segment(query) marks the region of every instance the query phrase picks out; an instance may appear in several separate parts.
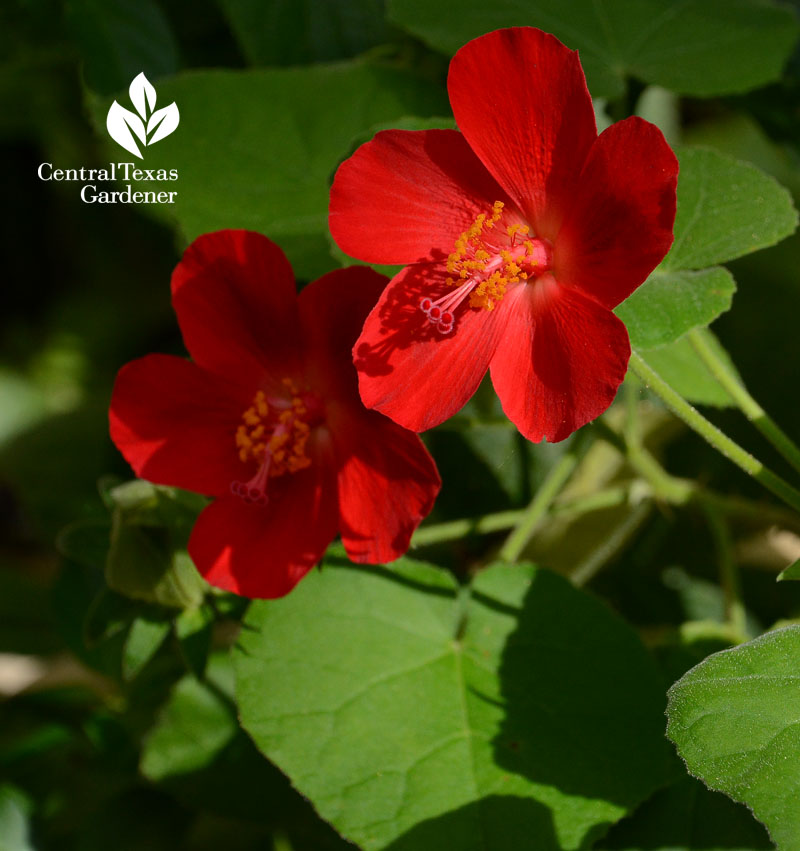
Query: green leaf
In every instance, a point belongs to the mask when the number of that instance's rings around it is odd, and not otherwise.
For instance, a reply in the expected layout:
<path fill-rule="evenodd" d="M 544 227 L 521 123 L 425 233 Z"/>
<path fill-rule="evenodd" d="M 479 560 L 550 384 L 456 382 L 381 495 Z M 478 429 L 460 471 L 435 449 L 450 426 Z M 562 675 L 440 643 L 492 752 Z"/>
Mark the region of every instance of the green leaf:
<path fill-rule="evenodd" d="M 768 0 L 629 0 L 623 4 L 612 0 L 494 0 L 441 0 L 433 4 L 424 0 L 389 0 L 389 18 L 447 55 L 453 53 L 468 40 L 501 27 L 532 25 L 553 33 L 571 48 L 579 50 L 592 95 L 614 98 L 622 96 L 628 75 L 687 95 L 706 96 L 747 91 L 777 79 L 798 37 L 798 24 L 791 10 Z"/>
<path fill-rule="evenodd" d="M 0 851 L 35 851 L 31 841 L 28 815 L 30 808 L 30 804 L 25 795 L 15 787 L 3 784 L 0 788 Z"/>
<path fill-rule="evenodd" d="M 164 642 L 170 631 L 171 625 L 169 620 L 155 618 L 143 616 L 134 620 L 128 633 L 123 650 L 122 671 L 126 680 L 134 678 L 153 657 Z"/>
<path fill-rule="evenodd" d="M 128 86 L 135 76 L 143 71 L 153 83 L 158 77 L 174 73 L 178 68 L 177 48 L 167 20 L 159 6 L 151 0 L 68 0 L 66 7 L 66 21 L 84 61 L 87 82 L 97 92 L 108 94 Z"/>
<path fill-rule="evenodd" d="M 343 569 L 329 564 L 307 576 L 290 596 L 276 601 L 257 601 L 251 606 L 234 657 L 240 718 L 259 748 L 288 775 L 297 789 L 346 837 L 364 849 L 427 849 L 536 847 L 537 851 L 583 848 L 664 780 L 665 762 L 662 727 L 663 694 L 655 667 L 633 631 L 601 604 L 556 575 L 527 566 L 495 566 L 479 574 L 465 597 L 448 573 L 404 558 L 388 568 Z"/>
<path fill-rule="evenodd" d="M 348 58 L 355 56 L 390 39 L 392 31 L 385 20 L 382 0 L 348 0 L 344 3 L 321 3 L 316 0 L 218 0 L 249 63 L 257 65 L 294 65 Z"/>
<path fill-rule="evenodd" d="M 628 298 L 614 311 L 627 326 L 632 345 L 638 348 L 649 349 L 673 342 L 693 328 L 709 324 L 719 315 L 730 308 L 736 285 L 732 275 L 723 267 L 713 267 L 699 271 L 665 271 L 659 268 Z"/>
<path fill-rule="evenodd" d="M 710 791 L 694 778 L 686 776 L 655 795 L 638 809 L 634 815 L 613 827 L 607 838 L 598 845 L 598 851 L 753 851 L 773 848 L 764 829 L 745 808 L 721 794 Z"/>
<path fill-rule="evenodd" d="M 731 260 L 775 244 L 794 232 L 799 220 L 789 192 L 769 176 L 751 164 L 739 161 L 709 149 L 684 147 L 678 149 L 680 168 L 677 211 L 672 248 L 662 264 L 664 269 L 697 269 Z"/>
<path fill-rule="evenodd" d="M 178 169 L 178 180 L 160 183 L 131 181 L 136 191 L 177 190 L 172 211 L 187 239 L 221 228 L 249 228 L 263 233 L 282 245 L 300 279 L 314 278 L 330 270 L 332 264 L 327 225 L 329 187 L 336 167 L 351 151 L 354 140 L 375 124 L 392 122 L 406 115 L 436 116 L 448 110 L 443 90 L 413 73 L 355 61 L 301 68 L 248 71 L 207 71 L 181 75 L 158 85 L 159 101 L 178 103 L 182 120 L 176 132 L 146 150 L 148 169 Z M 103 126 L 108 102 L 95 103 L 95 120 Z"/>
<path fill-rule="evenodd" d="M 777 581 L 796 580 L 800 580 L 800 560 L 797 560 L 792 564 L 781 572 L 777 578 Z"/>
<path fill-rule="evenodd" d="M 238 728 L 230 697 L 225 697 L 232 690 L 231 673 L 223 658 L 210 665 L 209 686 L 193 676 L 183 677 L 174 688 L 143 748 L 140 764 L 141 772 L 154 783 L 178 775 L 192 773 L 210 764 L 235 735 Z"/>
<path fill-rule="evenodd" d="M 213 613 L 209 606 L 201 606 L 196 608 L 188 609 L 180 613 L 175 622 L 176 635 L 180 643 L 181 652 L 185 662 L 190 671 L 199 678 L 203 677 L 211 645 L 212 633 L 214 622 Z"/>
<path fill-rule="evenodd" d="M 706 367 L 687 338 L 683 337 L 668 345 L 646 351 L 646 362 L 672 387 L 690 402 L 718 407 L 729 407 L 734 406 L 733 400 Z M 698 331 L 706 338 L 706 342 L 715 349 L 718 355 L 736 375 L 736 369 L 727 353 L 710 330 L 704 327 Z"/>
<path fill-rule="evenodd" d="M 800 809 L 797 804 L 800 793 L 800 695 L 797 660 L 800 656 L 800 626 L 790 626 L 766 634 L 746 644 L 713 655 L 687 673 L 669 690 L 668 734 L 692 774 L 701 778 L 710 788 L 719 790 L 750 807 L 756 817 L 766 825 L 774 841 L 782 851 L 800 850 Z"/>
<path fill-rule="evenodd" d="M 693 328 L 705 326 L 731 307 L 735 283 L 729 271 L 711 264 L 721 263 L 774 244 L 792 233 L 796 227 L 798 218 L 789 193 L 773 179 L 753 166 L 710 150 L 684 147 L 679 150 L 680 169 L 674 243 L 669 253 L 644 284 L 616 309 L 617 315 L 627 324 L 633 347 L 649 349 L 675 341 Z"/>

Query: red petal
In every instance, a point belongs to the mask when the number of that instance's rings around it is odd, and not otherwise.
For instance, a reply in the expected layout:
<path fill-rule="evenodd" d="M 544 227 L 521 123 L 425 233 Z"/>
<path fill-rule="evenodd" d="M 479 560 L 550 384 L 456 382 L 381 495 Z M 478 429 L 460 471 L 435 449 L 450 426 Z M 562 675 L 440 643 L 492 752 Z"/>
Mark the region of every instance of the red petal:
<path fill-rule="evenodd" d="M 363 416 L 344 416 L 331 419 L 330 423 L 338 462 L 339 530 L 349 557 L 356 562 L 381 563 L 394 560 L 406 552 L 412 533 L 430 511 L 441 486 L 441 481 L 434 463 L 418 436 L 374 412 L 364 412 Z"/>
<path fill-rule="evenodd" d="M 286 595 L 320 559 L 336 533 L 337 514 L 335 485 L 332 473 L 325 464 L 317 464 L 306 470 L 272 479 L 268 490 L 269 504 L 265 507 L 251 506 L 234 496 L 223 497 L 206 508 L 197 520 L 188 545 L 189 552 L 200 573 L 214 586 L 251 598 L 274 598 Z"/>
<path fill-rule="evenodd" d="M 517 288 L 505 298 L 513 300 L 509 307 L 507 329 L 491 363 L 492 380 L 505 412 L 527 439 L 538 443 L 544 438 L 551 442 L 560 441 L 607 409 L 625 375 L 630 349 L 626 327 L 613 313 L 575 290 L 560 286 L 549 274 L 539 279 L 535 284 Z"/>
<path fill-rule="evenodd" d="M 578 175 L 597 133 L 592 104 L 577 53 L 569 50 L 553 36 L 528 26 L 494 31 L 471 41 L 458 51 L 451 62 L 448 83 L 451 103 L 456 120 L 467 141 L 483 163 L 526 215 L 538 236 L 554 239 L 576 188 Z"/>
<path fill-rule="evenodd" d="M 369 268 L 355 266 L 330 272 L 304 288 L 298 299 L 299 316 L 305 342 L 306 376 L 323 396 L 340 398 L 355 408 L 364 410 L 358 392 L 356 371 L 353 365 L 352 348 L 362 329 L 365 319 L 377 302 L 390 279 Z"/>
<path fill-rule="evenodd" d="M 331 191 L 329 226 L 335 242 L 349 255 L 368 262 L 395 264 L 407 264 L 429 257 L 438 250 L 444 258 L 452 251 L 456 237 L 473 223 L 478 214 L 488 212 L 496 199 L 510 203 L 506 195 L 469 147 L 460 133 L 452 130 L 408 131 L 389 130 L 380 132 L 340 166 Z"/>
<path fill-rule="evenodd" d="M 326 420 L 332 437 L 338 470 L 339 526 L 346 549 L 354 561 L 377 563 L 394 560 L 405 552 L 414 529 L 430 511 L 441 484 L 434 462 L 417 436 L 396 425 L 383 416 L 365 409 L 358 394 L 357 380 L 351 351 L 367 316 L 379 298 L 389 279 L 365 267 L 351 267 L 333 272 L 305 287 L 299 298 L 300 318 L 307 344 L 306 375 L 327 395 Z"/>
<path fill-rule="evenodd" d="M 119 371 L 114 388 L 109 413 L 111 438 L 138 475 L 159 484 L 178 487 L 209 495 L 228 493 L 231 482 L 241 477 L 247 471 L 238 459 L 235 442 L 235 430 L 252 398 L 237 385 L 222 381 L 189 361 L 166 355 L 150 355 L 126 365 Z"/>
<path fill-rule="evenodd" d="M 295 373 L 298 357 L 298 327 L 295 284 L 291 267 L 280 248 L 262 235 L 244 230 L 224 230 L 201 236 L 188 247 L 172 276 L 173 302 L 187 349 L 196 362 L 210 370 L 226 376 L 243 376 L 255 389 L 262 385 L 266 375 L 278 379 Z"/>
<path fill-rule="evenodd" d="M 678 161 L 658 128 L 642 119 L 634 117 L 613 125 L 601 134 L 591 151 L 581 174 L 578 194 L 554 245 L 554 272 L 559 282 L 576 286 L 609 308 L 615 307 L 643 282 L 668 251 L 673 241 L 673 225 L 675 216 Z"/>
<path fill-rule="evenodd" d="M 366 320 L 363 330 L 353 350 L 361 397 L 366 407 L 376 409 L 411 431 L 422 431 L 439 424 L 458 411 L 474 393 L 485 373 L 503 330 L 503 320 L 507 314 L 505 300 L 493 311 L 467 307 L 466 301 L 457 309 L 454 330 L 443 336 L 429 322 L 418 305 L 424 295 L 435 299 L 452 289 L 444 283 L 445 271 L 439 266 L 420 264 L 407 267 L 393 279 Z"/>

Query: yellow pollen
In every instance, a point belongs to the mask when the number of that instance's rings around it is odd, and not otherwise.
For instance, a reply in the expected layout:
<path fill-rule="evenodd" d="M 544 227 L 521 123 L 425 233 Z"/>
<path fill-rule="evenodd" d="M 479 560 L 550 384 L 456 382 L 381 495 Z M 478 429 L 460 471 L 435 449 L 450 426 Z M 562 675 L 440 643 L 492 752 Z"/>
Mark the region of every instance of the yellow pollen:
<path fill-rule="evenodd" d="M 450 276 L 445 279 L 448 286 L 475 285 L 469 296 L 469 306 L 493 310 L 496 305 L 504 296 L 508 284 L 518 282 L 524 274 L 508 250 L 500 250 L 499 255 L 506 264 L 502 270 L 495 270 L 485 280 L 474 285 L 475 276 L 486 270 L 487 264 L 497 252 L 487 248 L 482 238 L 484 231 L 493 228 L 503 215 L 504 201 L 494 201 L 491 212 L 479 214 L 471 226 L 456 239 L 453 252 L 447 258 L 446 269 Z M 529 229 L 527 225 L 515 224 L 507 227 L 507 233 L 513 240 L 516 234 L 528 235 Z"/>
<path fill-rule="evenodd" d="M 250 407 L 243 412 L 241 424 L 236 428 L 235 439 L 239 459 L 243 462 L 252 461 L 261 466 L 269 459 L 269 477 L 275 477 L 304 469 L 311 464 L 311 460 L 306 454 L 306 444 L 310 435 L 310 425 L 304 418 L 308 412 L 308 408 L 295 383 L 286 377 L 282 383 L 291 396 L 288 406 L 280 402 L 268 402 L 266 394 L 262 391 L 257 392 Z"/>

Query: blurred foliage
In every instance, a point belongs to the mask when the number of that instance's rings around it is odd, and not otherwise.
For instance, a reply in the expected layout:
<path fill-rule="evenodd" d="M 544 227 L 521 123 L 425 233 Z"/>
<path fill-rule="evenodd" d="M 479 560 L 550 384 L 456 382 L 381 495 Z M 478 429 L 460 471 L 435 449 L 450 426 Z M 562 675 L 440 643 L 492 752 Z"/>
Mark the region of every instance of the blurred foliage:
<path fill-rule="evenodd" d="M 599 110 L 617 119 L 634 110 L 660 124 L 671 141 L 714 149 L 685 155 L 712 184 L 755 182 L 729 197 L 733 207 L 775 212 L 774 184 L 749 166 L 730 165 L 731 157 L 751 163 L 800 198 L 800 55 L 795 42 L 799 4 L 739 0 L 732 4 L 687 3 L 691 14 L 659 17 L 634 54 L 628 47 L 655 5 L 649 0 L 591 4 L 615 12 L 609 28 L 580 13 L 585 3 L 468 3 L 362 0 L 196 0 L 9 0 L 0 9 L 0 138 L 9 216 L 3 235 L 4 278 L 0 364 L 0 847 L 12 851 L 160 850 L 311 851 L 349 847 L 238 728 L 228 650 L 236 641 L 246 602 L 208 590 L 185 555 L 186 534 L 200 504 L 189 495 L 136 482 L 108 438 L 106 412 L 116 370 L 128 360 L 152 351 L 183 353 L 166 286 L 185 240 L 210 227 L 249 226 L 264 230 L 288 250 L 302 283 L 344 259 L 326 233 L 327 188 L 338 163 L 381 127 L 449 126 L 445 55 L 484 30 L 511 22 L 541 25 L 581 50 Z M 689 668 L 730 643 L 711 535 L 702 513 L 654 500 L 627 459 L 605 442 L 595 442 L 526 554 L 558 572 L 585 576 L 593 590 L 634 625 L 659 664 L 664 689 Z M 726 310 L 733 293 L 725 270 L 692 271 L 739 255 L 728 267 L 737 284 L 732 308 L 713 325 L 719 343 L 767 410 L 794 435 L 800 434 L 796 341 L 800 235 L 746 257 L 742 252 L 773 243 L 790 229 L 785 202 L 781 222 L 756 213 L 761 229 L 734 231 L 719 204 L 698 223 L 728 237 L 724 252 L 689 256 L 669 270 L 673 277 L 712 276 L 676 334 L 661 330 L 651 361 L 693 401 L 715 407 L 708 416 L 784 474 L 785 466 L 728 402 L 679 333 Z M 730 525 L 752 633 L 800 615 L 800 585 L 774 580 L 795 559 L 800 526 L 725 460 L 675 424 L 635 381 L 629 380 L 606 420 L 620 433 L 635 406 L 643 440 L 671 472 L 757 505 Z M 564 452 L 564 446 L 530 445 L 506 421 L 488 383 L 459 415 L 426 437 L 445 482 L 432 521 L 443 521 L 524 507 Z M 43 182 L 35 176 L 40 163 L 98 168 L 117 156 L 101 131 L 105 106 L 142 69 L 182 110 L 182 129 L 153 152 L 186 177 L 174 218 L 151 207 L 83 204 L 74 183 Z M 745 809 L 689 780 L 676 762 L 670 783 L 610 832 L 602 848 L 763 848 L 765 833 Z M 498 533 L 428 547 L 424 554 L 468 582 L 476 566 L 489 560 L 504 536 Z M 465 806 L 400 838 L 413 848 L 474 823 L 475 809 Z M 598 492 L 621 494 L 614 503 L 575 514 L 569 506 Z M 519 817 L 519 805 L 495 793 L 490 804 L 498 819 Z M 744 167 L 741 181 L 721 172 Z"/>

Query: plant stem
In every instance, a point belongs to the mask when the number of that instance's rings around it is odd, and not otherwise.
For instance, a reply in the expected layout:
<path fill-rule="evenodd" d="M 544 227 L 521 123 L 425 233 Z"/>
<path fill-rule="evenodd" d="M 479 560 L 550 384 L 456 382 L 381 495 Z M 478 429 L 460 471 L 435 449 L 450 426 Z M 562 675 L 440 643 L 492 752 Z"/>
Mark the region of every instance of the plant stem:
<path fill-rule="evenodd" d="M 692 480 L 676 477 L 667 472 L 650 452 L 643 447 L 630 448 L 626 446 L 620 435 L 602 419 L 594 422 L 593 426 L 600 437 L 625 455 L 631 467 L 645 479 L 652 489 L 654 496 L 676 506 L 683 506 L 695 503 L 701 506 L 708 504 L 726 515 L 771 523 L 800 531 L 800 515 L 782 507 L 718 493 L 702 487 Z M 565 502 L 562 509 L 567 510 L 571 504 Z M 561 510 L 563 506 L 559 505 L 554 509 Z"/>
<path fill-rule="evenodd" d="M 720 580 L 725 596 L 726 619 L 733 632 L 743 641 L 747 640 L 746 611 L 742 600 L 740 576 L 734 556 L 730 532 L 727 522 L 718 509 L 707 502 L 704 507 L 714 541 L 719 566 Z"/>
<path fill-rule="evenodd" d="M 633 536 L 649 516 L 653 507 L 652 500 L 645 499 L 637 505 L 633 509 L 618 525 L 614 527 L 608 537 L 588 556 L 570 572 L 569 577 L 572 583 L 579 587 L 587 583 L 618 553 Z"/>
<path fill-rule="evenodd" d="M 490 514 L 475 518 L 467 518 L 421 527 L 414 534 L 411 542 L 412 546 L 425 546 L 458 539 L 473 535 L 487 534 L 508 529 L 518 524 L 525 514 L 525 510 L 512 510 Z"/>
<path fill-rule="evenodd" d="M 736 375 L 717 353 L 698 329 L 694 329 L 687 335 L 692 346 L 711 373 L 748 419 L 796 470 L 800 472 L 800 449 L 784 431 L 779 427 L 750 394 Z"/>
<path fill-rule="evenodd" d="M 704 417 L 652 369 L 635 350 L 631 356 L 630 367 L 637 376 L 654 392 L 658 395 L 673 412 L 717 450 L 794 509 L 800 511 L 800 492 L 774 473 L 732 440 Z"/>
<path fill-rule="evenodd" d="M 524 511 L 519 524 L 514 528 L 499 552 L 500 560 L 512 563 L 517 560 L 548 511 L 551 504 L 568 480 L 577 465 L 587 438 L 588 430 L 579 433 L 573 442 L 550 471 L 528 507 Z"/>

